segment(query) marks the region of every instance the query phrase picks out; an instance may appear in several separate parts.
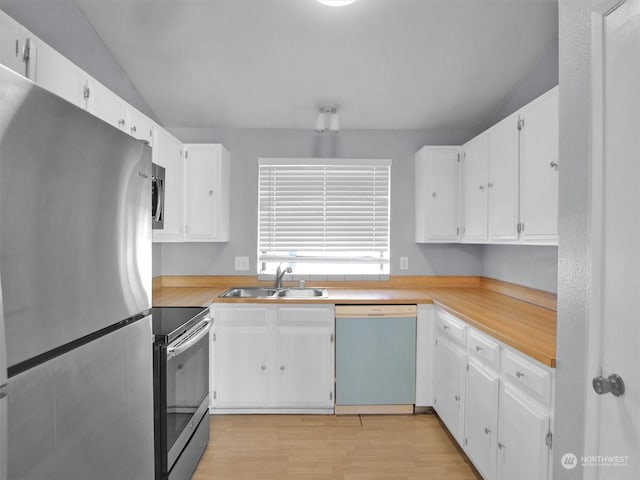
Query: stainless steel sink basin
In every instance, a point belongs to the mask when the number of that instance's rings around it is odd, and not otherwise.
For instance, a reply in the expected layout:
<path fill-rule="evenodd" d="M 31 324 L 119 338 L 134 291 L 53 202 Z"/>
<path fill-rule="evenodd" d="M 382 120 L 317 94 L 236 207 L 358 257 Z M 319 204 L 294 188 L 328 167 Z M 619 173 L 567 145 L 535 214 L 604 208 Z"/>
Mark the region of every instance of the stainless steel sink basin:
<path fill-rule="evenodd" d="M 220 297 L 225 298 L 267 298 L 274 297 L 278 292 L 278 290 L 273 288 L 255 287 L 236 287 L 228 290 L 221 294 Z"/>
<path fill-rule="evenodd" d="M 235 287 L 227 290 L 220 295 L 221 298 L 263 298 L 267 299 L 272 298 L 293 299 L 316 298 L 326 298 L 328 295 L 326 289 L 316 288 L 280 288 L 280 289 L 264 287 Z"/>
<path fill-rule="evenodd" d="M 279 291 L 277 295 L 282 298 L 320 298 L 327 297 L 327 293 L 326 289 L 312 288 L 287 288 Z"/>

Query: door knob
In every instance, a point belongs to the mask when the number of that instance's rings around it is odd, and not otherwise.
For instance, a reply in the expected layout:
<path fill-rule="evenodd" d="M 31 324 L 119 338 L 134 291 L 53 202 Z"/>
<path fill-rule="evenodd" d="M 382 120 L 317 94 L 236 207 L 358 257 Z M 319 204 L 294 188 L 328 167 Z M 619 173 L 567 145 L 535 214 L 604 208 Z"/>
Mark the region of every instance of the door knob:
<path fill-rule="evenodd" d="M 594 377 L 592 381 L 592 385 L 595 392 L 600 395 L 608 393 L 611 393 L 615 396 L 620 396 L 624 394 L 625 390 L 625 386 L 623 381 L 621 377 L 617 374 L 613 374 L 606 378 L 602 376 Z"/>

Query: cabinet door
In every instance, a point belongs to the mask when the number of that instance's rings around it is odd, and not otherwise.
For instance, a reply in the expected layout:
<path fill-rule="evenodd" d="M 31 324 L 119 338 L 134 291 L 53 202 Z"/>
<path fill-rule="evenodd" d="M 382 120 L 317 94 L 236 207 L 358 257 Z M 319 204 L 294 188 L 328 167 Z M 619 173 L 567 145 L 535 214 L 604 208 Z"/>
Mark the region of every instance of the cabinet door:
<path fill-rule="evenodd" d="M 484 133 L 464 145 L 463 174 L 463 208 L 464 224 L 462 239 L 467 242 L 483 242 L 487 240 L 487 216 L 488 152 L 488 134 Z"/>
<path fill-rule="evenodd" d="M 488 184 L 489 206 L 488 212 L 489 218 L 489 239 L 493 242 L 508 241 L 515 242 L 518 238 L 517 226 L 519 219 L 518 213 L 519 177 L 519 152 L 518 115 L 514 114 L 501 121 L 489 130 L 489 180 Z"/>
<path fill-rule="evenodd" d="M 153 162 L 165 168 L 165 210 L 164 229 L 153 229 L 153 242 L 184 242 L 184 194 L 185 190 L 184 177 L 183 144 L 163 129 L 159 128 L 155 130 L 155 139 L 152 151 Z"/>
<path fill-rule="evenodd" d="M 487 479 L 495 478 L 496 472 L 498 421 L 498 409 L 499 381 L 497 373 L 491 371 L 481 366 L 474 361 L 469 361 L 467 369 L 465 397 L 465 431 L 464 449 L 467 454 L 483 477 Z"/>
<path fill-rule="evenodd" d="M 457 240 L 459 231 L 458 216 L 458 169 L 459 151 L 458 147 L 425 147 L 416 154 L 415 165 L 415 186 L 416 242 L 434 242 L 453 241 Z"/>
<path fill-rule="evenodd" d="M 524 123 L 521 132 L 521 162 L 520 189 L 521 193 L 520 220 L 523 225 L 522 240 L 527 243 L 557 243 L 558 203 L 558 140 L 559 136 L 558 117 L 558 91 L 557 87 L 522 109 L 521 114 Z"/>
<path fill-rule="evenodd" d="M 129 127 L 128 133 L 135 138 L 146 141 L 149 145 L 153 145 L 154 122 L 141 112 L 132 107 L 128 107 Z"/>
<path fill-rule="evenodd" d="M 214 408 L 263 408 L 269 406 L 269 393 L 270 357 L 269 346 L 271 342 L 269 312 L 268 307 L 237 307 L 235 308 L 216 308 L 213 332 L 215 356 L 214 363 L 215 372 L 212 393 Z"/>
<path fill-rule="evenodd" d="M 434 362 L 434 409 L 458 443 L 462 445 L 463 433 L 463 402 L 464 388 L 465 354 L 459 349 L 437 335 L 435 343 Z"/>
<path fill-rule="evenodd" d="M 221 145 L 200 145 L 192 144 L 186 146 L 185 169 L 185 240 L 209 242 L 228 241 L 228 215 L 229 205 L 228 201 L 229 165 L 228 151 Z"/>
<path fill-rule="evenodd" d="M 0 63 L 21 74 L 24 74 L 24 64 L 22 58 L 21 25 L 0 9 Z"/>
<path fill-rule="evenodd" d="M 515 480 L 546 479 L 548 475 L 548 467 L 549 449 L 545 442 L 550 425 L 550 415 L 531 402 L 516 389 L 507 383 L 503 383 L 500 390 L 499 409 L 497 477 L 501 480 Z"/>
<path fill-rule="evenodd" d="M 124 131 L 127 131 L 126 109 L 125 102 L 114 93 L 95 79 L 88 77 L 86 83 L 88 96 L 86 110 L 111 125 Z"/>
<path fill-rule="evenodd" d="M 36 39 L 32 36 L 31 56 L 33 56 L 33 47 L 37 46 L 36 69 L 36 75 L 29 77 L 43 87 L 81 108 L 86 108 L 86 101 L 84 97 L 84 90 L 86 77 L 83 71 L 61 54 L 45 43 Z"/>
<path fill-rule="evenodd" d="M 334 400 L 334 315 L 332 307 L 282 307 L 278 309 L 277 328 L 277 362 L 275 366 L 275 384 L 272 390 L 273 406 L 277 408 L 333 408 Z"/>

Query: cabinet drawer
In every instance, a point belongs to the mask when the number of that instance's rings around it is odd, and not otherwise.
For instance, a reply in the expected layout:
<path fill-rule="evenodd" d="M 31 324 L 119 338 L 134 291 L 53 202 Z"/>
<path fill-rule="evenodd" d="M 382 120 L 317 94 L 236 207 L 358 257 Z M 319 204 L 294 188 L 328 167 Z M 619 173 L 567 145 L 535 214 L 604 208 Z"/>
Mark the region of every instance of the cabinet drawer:
<path fill-rule="evenodd" d="M 504 373 L 508 379 L 517 385 L 523 387 L 525 391 L 541 402 L 545 405 L 550 405 L 551 399 L 551 373 L 519 355 L 505 349 L 503 359 Z"/>
<path fill-rule="evenodd" d="M 454 316 L 438 308 L 436 320 L 437 330 L 440 335 L 463 347 L 466 345 L 466 329 L 467 327 L 465 323 Z"/>
<path fill-rule="evenodd" d="M 500 345 L 496 342 L 488 337 L 474 330 L 470 329 L 469 328 L 467 338 L 467 347 L 469 354 L 481 360 L 488 366 L 497 371 L 499 369 L 500 349 Z"/>

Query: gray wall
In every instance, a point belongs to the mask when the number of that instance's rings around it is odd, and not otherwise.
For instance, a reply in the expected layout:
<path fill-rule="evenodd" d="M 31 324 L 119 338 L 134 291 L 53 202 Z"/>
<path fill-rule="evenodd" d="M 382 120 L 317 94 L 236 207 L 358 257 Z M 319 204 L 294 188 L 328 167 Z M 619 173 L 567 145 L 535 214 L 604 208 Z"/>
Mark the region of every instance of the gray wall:
<path fill-rule="evenodd" d="M 564 453 L 572 452 L 579 457 L 588 452 L 583 452 L 584 437 L 586 372 L 585 368 L 587 357 L 586 347 L 591 257 L 589 246 L 591 233 L 589 225 L 590 171 L 591 52 L 591 35 L 590 2 L 582 0 L 559 0 L 559 17 L 560 39 L 559 44 L 560 76 L 560 154 L 562 166 L 560 170 L 559 247 L 557 354 L 555 409 L 555 424 L 553 454 L 554 478 L 560 480 L 582 478 L 583 473 L 581 465 L 572 470 L 561 468 L 560 459 Z"/>
<path fill-rule="evenodd" d="M 554 246 L 491 245 L 490 245 L 486 245 L 483 249 L 482 264 L 482 276 L 502 280 L 532 288 L 553 292 L 557 292 L 557 278 L 558 248 Z"/>
<path fill-rule="evenodd" d="M 417 245 L 414 240 L 414 153 L 425 144 L 459 144 L 476 132 L 466 130 L 415 131 L 347 131 L 336 134 L 318 134 L 311 130 L 261 129 L 171 129 L 172 133 L 185 142 L 201 142 L 222 143 L 231 151 L 231 241 L 224 244 L 162 244 L 160 258 L 162 274 L 234 274 L 234 256 L 250 256 L 251 274 L 256 272 L 257 203 L 257 157 L 305 157 L 388 158 L 393 159 L 391 199 L 391 274 L 480 275 L 482 266 L 482 247 L 471 245 Z M 399 272 L 399 256 L 409 256 L 409 271 Z"/>

